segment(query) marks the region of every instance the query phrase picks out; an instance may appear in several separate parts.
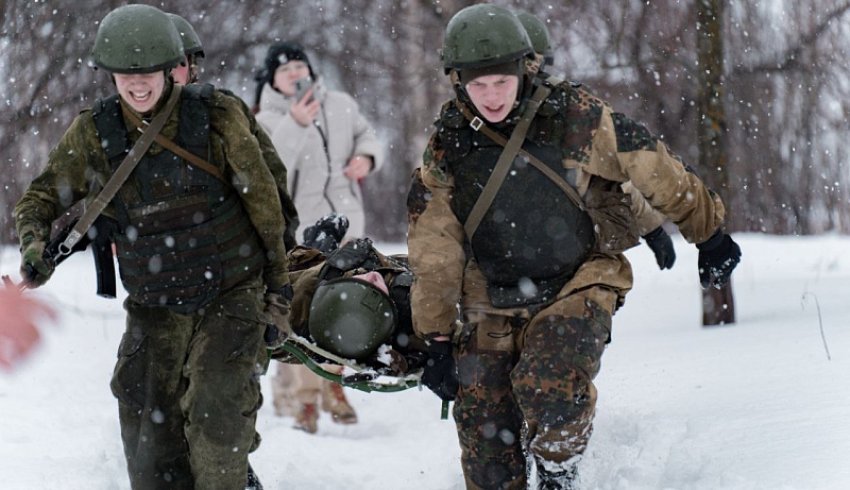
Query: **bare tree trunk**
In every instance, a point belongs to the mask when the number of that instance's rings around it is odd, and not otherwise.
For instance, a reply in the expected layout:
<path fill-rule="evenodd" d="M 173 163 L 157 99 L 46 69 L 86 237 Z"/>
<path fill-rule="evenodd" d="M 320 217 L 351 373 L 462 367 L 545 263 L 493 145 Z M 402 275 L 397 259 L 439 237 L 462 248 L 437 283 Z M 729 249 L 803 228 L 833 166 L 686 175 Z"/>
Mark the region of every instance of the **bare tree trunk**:
<path fill-rule="evenodd" d="M 723 0 L 699 0 L 697 4 L 698 27 L 697 34 L 698 66 L 698 90 L 697 101 L 699 121 L 698 130 L 699 164 L 702 169 L 711 169 L 706 175 L 709 185 L 724 198 L 728 193 L 727 153 L 726 144 L 726 124 L 723 97 L 723 40 L 722 36 L 723 16 Z M 703 326 L 735 323 L 734 301 L 731 282 L 720 289 L 709 288 L 703 291 Z"/>

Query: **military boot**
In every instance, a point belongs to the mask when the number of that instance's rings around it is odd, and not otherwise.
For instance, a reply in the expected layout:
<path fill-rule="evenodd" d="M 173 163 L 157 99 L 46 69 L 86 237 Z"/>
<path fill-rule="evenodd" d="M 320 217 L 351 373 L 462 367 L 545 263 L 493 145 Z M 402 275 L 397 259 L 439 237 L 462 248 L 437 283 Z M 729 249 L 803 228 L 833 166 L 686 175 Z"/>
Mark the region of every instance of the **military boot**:
<path fill-rule="evenodd" d="M 553 471 L 545 468 L 543 464 L 537 463 L 538 490 L 579 490 L 577 468 L 576 464 L 570 464 L 564 468 Z"/>
<path fill-rule="evenodd" d="M 318 409 L 315 403 L 307 403 L 302 404 L 295 415 L 295 423 L 292 428 L 305 431 L 310 434 L 313 434 L 317 432 Z"/>
<path fill-rule="evenodd" d="M 263 487 L 259 479 L 250 464 L 248 464 L 247 482 L 245 490 L 263 490 Z"/>
<path fill-rule="evenodd" d="M 323 383 L 322 390 L 322 409 L 330 413 L 334 422 L 340 424 L 348 425 L 357 423 L 357 416 L 352 406 L 350 405 L 340 384 L 328 382 L 330 383 Z"/>

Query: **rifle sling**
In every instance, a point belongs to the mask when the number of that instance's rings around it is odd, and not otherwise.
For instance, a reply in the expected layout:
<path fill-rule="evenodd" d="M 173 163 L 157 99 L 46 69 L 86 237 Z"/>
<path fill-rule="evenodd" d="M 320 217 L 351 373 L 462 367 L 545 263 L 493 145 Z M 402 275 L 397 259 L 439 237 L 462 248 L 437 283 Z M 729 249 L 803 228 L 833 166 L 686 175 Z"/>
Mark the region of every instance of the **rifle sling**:
<path fill-rule="evenodd" d="M 211 163 L 181 147 L 158 132 L 154 137 L 154 141 L 191 164 L 210 174 L 222 182 L 228 183 L 221 171 Z M 142 131 L 141 126 L 141 121 L 138 117 L 123 106 L 122 107 L 125 116 L 137 125 L 137 130 Z"/>
<path fill-rule="evenodd" d="M 481 119 L 474 115 L 468 107 L 456 99 L 455 104 L 464 117 L 470 121 L 470 125 L 474 130 L 479 131 L 492 140 L 505 148 L 479 199 L 475 204 L 471 213 L 464 226 L 468 237 L 471 237 L 481 220 L 491 204 L 496 192 L 507 174 L 508 165 L 504 165 L 504 169 L 500 169 L 500 165 L 503 165 L 502 158 L 506 156 L 510 141 L 500 134 L 483 123 Z M 585 203 L 575 188 L 548 166 L 526 150 L 519 147 L 506 162 L 512 162 L 513 156 L 518 153 L 527 159 L 530 164 L 561 189 L 574 204 L 582 210 L 586 209 Z M 490 191 L 488 189 L 495 176 L 499 178 L 497 185 Z M 512 141 L 518 132 L 523 121 L 520 121 L 511 137 Z M 540 85 L 532 100 L 537 97 L 544 85 Z M 557 79 L 551 78 L 546 81 L 554 84 L 559 83 Z M 492 196 L 488 196 L 489 201 L 482 202 L 488 192 L 492 192 Z M 522 118 L 532 109 L 531 104 Z M 549 94 L 548 86 L 543 99 Z M 523 138 L 528 129 L 527 125 L 523 132 Z M 495 174 L 500 170 L 501 176 Z M 538 107 L 542 99 L 536 103 Z"/>
<path fill-rule="evenodd" d="M 182 87 L 175 84 L 170 96 L 163 108 L 153 119 L 99 193 L 90 204 L 64 240 L 59 246 L 59 255 L 65 255 L 70 254 L 74 246 L 83 236 L 102 212 L 128 178 L 149 148 L 155 137 L 162 129 L 180 97 Z"/>

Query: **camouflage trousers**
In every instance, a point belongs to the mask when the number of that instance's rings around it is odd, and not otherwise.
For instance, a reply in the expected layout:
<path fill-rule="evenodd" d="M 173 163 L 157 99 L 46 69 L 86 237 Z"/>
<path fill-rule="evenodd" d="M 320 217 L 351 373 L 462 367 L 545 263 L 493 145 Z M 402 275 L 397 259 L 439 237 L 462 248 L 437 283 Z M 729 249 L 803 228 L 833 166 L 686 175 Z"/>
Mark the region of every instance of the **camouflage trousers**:
<path fill-rule="evenodd" d="M 121 433 L 132 489 L 245 489 L 248 453 L 259 443 L 255 433 L 256 413 L 262 402 L 258 378 L 267 364 L 263 338 L 265 323 L 262 319 L 262 289 L 258 279 L 221 295 L 201 312 L 190 315 L 176 314 L 165 308 L 145 307 L 126 300 L 127 327 L 121 343 L 111 385 L 112 391 L 118 400 Z"/>
<path fill-rule="evenodd" d="M 457 362 L 460 386 L 453 413 L 457 426 L 462 453 L 462 464 L 468 489 L 525 489 L 528 477 L 527 459 L 551 472 L 567 469 L 585 449 L 590 435 L 597 394 L 592 381 L 599 371 L 602 353 L 610 339 L 611 319 L 617 299 L 615 292 L 596 287 L 572 294 L 549 305 L 528 319 L 481 313 L 466 313 L 457 354 Z"/>

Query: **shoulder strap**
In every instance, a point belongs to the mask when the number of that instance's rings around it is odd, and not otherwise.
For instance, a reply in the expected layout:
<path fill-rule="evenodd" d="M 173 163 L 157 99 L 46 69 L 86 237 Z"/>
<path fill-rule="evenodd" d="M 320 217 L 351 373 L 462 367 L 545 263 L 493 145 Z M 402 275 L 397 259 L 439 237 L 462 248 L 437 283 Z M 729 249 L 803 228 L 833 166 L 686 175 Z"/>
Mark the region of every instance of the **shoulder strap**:
<path fill-rule="evenodd" d="M 209 84 L 200 85 L 194 83 L 183 86 L 184 95 L 181 100 L 180 113 L 177 135 L 173 141 L 184 149 L 207 160 L 210 160 L 210 117 L 212 105 L 211 101 L 215 88 Z"/>
<path fill-rule="evenodd" d="M 116 94 L 103 99 L 97 99 L 92 109 L 92 114 L 101 144 L 110 162 L 115 158 L 126 154 L 130 150 L 127 140 L 127 134 L 121 116 L 119 96 Z"/>
<path fill-rule="evenodd" d="M 520 151 L 529 127 L 543 100 L 548 96 L 551 91 L 545 84 L 541 84 L 530 99 L 528 105 L 521 118 L 511 135 L 510 139 L 506 141 L 503 136 L 486 126 L 483 120 L 476 116 L 471 117 L 470 125 L 475 131 L 480 131 L 504 147 L 504 148 L 479 197 L 475 203 L 464 225 L 466 235 L 470 241 L 485 214 L 490 207 L 509 170 L 514 159 Z M 456 104 L 463 114 L 469 119 L 472 114 L 469 108 L 456 99 Z"/>
<path fill-rule="evenodd" d="M 220 181 L 227 183 L 223 173 L 215 166 L 199 156 L 186 150 L 158 132 L 154 137 L 154 141 L 191 164 L 212 175 Z M 142 123 L 139 118 L 125 107 L 123 106 L 124 115 L 136 125 L 139 131 L 142 131 Z"/>
<path fill-rule="evenodd" d="M 86 233 L 93 223 L 113 198 L 148 150 L 154 139 L 162 129 L 180 97 L 181 89 L 180 85 L 175 85 L 170 96 L 162 110 L 156 115 L 116 170 L 82 215 L 59 248 L 59 254 L 64 255 L 70 254 L 73 248 Z"/>

